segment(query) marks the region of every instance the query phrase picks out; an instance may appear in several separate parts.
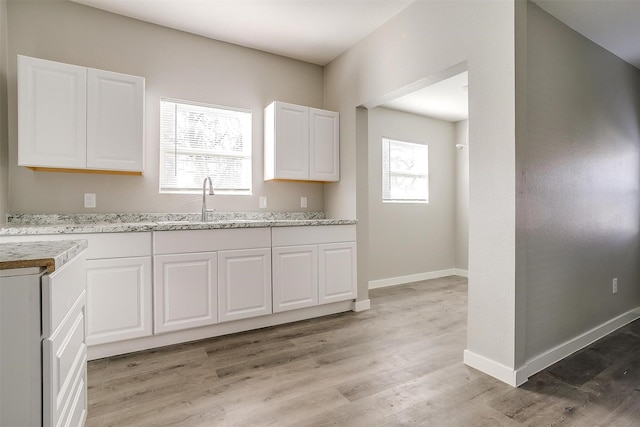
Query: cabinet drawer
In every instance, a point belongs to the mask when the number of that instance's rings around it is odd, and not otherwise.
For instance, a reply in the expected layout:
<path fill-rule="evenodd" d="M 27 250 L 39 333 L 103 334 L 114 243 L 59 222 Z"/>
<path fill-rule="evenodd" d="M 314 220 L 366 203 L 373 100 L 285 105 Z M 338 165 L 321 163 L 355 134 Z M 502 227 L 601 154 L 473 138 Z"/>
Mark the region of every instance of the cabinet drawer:
<path fill-rule="evenodd" d="M 78 377 L 86 375 L 86 347 L 84 339 L 85 335 L 85 292 L 83 291 L 59 327 L 50 337 L 46 337 L 43 341 L 43 425 L 50 426 L 55 426 L 71 412 L 70 407 L 77 398 Z"/>
<path fill-rule="evenodd" d="M 118 258 L 146 256 L 151 256 L 152 244 L 152 236 L 151 232 L 135 232 L 131 233 L 100 233 L 85 235 L 78 235 L 78 238 L 88 239 L 88 246 L 86 255 L 86 259 Z"/>
<path fill-rule="evenodd" d="M 288 227 L 274 227 L 272 230 L 272 243 L 274 247 L 281 246 L 289 246 L 353 241 L 356 240 L 356 225 L 328 225 L 326 226 L 310 226 Z"/>
<path fill-rule="evenodd" d="M 87 375 L 86 368 L 79 370 L 74 381 L 73 392 L 68 401 L 64 413 L 63 417 L 58 424 L 61 426 L 84 426 L 87 415 Z M 86 367 L 86 358 L 84 364 Z"/>
<path fill-rule="evenodd" d="M 196 253 L 197 252 L 213 252 L 221 250 L 230 250 L 271 247 L 270 227 L 262 228 L 240 229 L 189 230 L 154 232 L 154 254 Z"/>
<path fill-rule="evenodd" d="M 77 256 L 62 267 L 51 274 L 47 274 L 42 277 L 42 332 L 44 337 L 48 337 L 56 330 L 63 319 L 76 302 L 81 294 L 84 295 L 86 286 L 85 267 L 85 251 Z"/>
<path fill-rule="evenodd" d="M 152 232 L 129 232 L 127 233 L 100 233 L 78 234 L 36 235 L 30 235 L 2 236 L 3 242 L 22 242 L 45 241 L 72 240 L 87 240 L 88 246 L 85 253 L 86 259 L 120 258 L 144 256 L 151 256 L 152 252 Z"/>

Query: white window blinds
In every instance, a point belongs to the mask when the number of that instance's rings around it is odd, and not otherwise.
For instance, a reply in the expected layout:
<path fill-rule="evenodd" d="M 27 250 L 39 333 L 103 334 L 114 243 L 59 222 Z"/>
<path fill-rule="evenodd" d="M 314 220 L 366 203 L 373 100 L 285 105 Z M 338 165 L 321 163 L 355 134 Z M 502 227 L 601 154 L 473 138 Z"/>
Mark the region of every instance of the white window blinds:
<path fill-rule="evenodd" d="M 204 178 L 210 175 L 217 193 L 251 194 L 251 111 L 186 102 L 168 99 L 161 99 L 160 124 L 160 192 L 173 193 L 201 191 Z"/>
<path fill-rule="evenodd" d="M 393 140 L 384 138 L 382 142 L 382 186 L 383 202 L 418 202 L 427 203 L 429 199 L 428 164 L 428 145 Z"/>

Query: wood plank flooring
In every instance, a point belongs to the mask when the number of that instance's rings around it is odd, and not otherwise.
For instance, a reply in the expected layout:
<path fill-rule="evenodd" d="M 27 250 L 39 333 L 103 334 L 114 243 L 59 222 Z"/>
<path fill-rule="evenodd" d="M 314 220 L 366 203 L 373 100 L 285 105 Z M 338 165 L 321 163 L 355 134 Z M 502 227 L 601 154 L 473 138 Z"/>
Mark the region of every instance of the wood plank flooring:
<path fill-rule="evenodd" d="M 361 313 L 347 313 L 89 362 L 88 385 L 89 408 L 87 426 L 472 426 L 640 426 L 640 321 L 635 322 L 533 377 L 522 387 L 515 389 L 464 365 L 461 357 L 466 344 L 466 278 L 453 276 L 395 287 L 373 290 L 370 294 L 372 309 Z"/>

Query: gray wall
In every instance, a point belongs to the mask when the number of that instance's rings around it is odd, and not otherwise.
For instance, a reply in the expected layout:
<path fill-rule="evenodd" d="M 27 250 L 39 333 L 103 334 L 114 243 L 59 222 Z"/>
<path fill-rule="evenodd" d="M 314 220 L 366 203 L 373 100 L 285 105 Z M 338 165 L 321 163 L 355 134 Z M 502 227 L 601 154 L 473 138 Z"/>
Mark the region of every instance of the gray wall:
<path fill-rule="evenodd" d="M 5 223 L 8 203 L 8 145 L 7 88 L 8 48 L 7 25 L 7 0 L 0 0 L 0 225 Z"/>
<path fill-rule="evenodd" d="M 526 80 L 524 111 L 526 115 L 526 132 L 518 139 L 516 149 L 518 185 L 517 200 L 518 277 L 526 290 L 526 359 L 532 358 L 640 305 L 639 263 L 640 145 L 640 71 L 581 36 L 533 4 L 528 2 L 526 37 Z M 612 295 L 612 277 L 618 277 L 619 293 Z"/>
<path fill-rule="evenodd" d="M 300 196 L 308 196 L 308 211 L 324 210 L 323 183 L 263 183 L 262 148 L 263 110 L 273 99 L 323 108 L 323 71 L 322 67 L 216 41 L 124 17 L 67 1 L 12 1 L 8 4 L 9 50 L 8 92 L 9 96 L 9 211 L 16 213 L 89 212 L 198 212 L 201 199 L 196 195 L 158 195 L 158 166 L 159 100 L 162 96 L 251 109 L 253 113 L 253 196 L 216 196 L 209 201 L 210 207 L 225 211 L 258 211 L 258 196 L 268 195 L 268 211 L 300 210 Z M 146 80 L 146 126 L 145 173 L 143 177 L 35 172 L 17 165 L 16 65 L 18 54 L 143 76 Z M 83 209 L 83 192 L 97 192 L 97 209 Z M 6 190 L 0 187 L 0 194 L 6 198 Z"/>
<path fill-rule="evenodd" d="M 455 195 L 456 199 L 455 206 L 455 268 L 463 270 L 468 270 L 469 232 L 468 228 L 469 218 L 469 151 L 467 134 L 468 130 L 468 119 L 455 123 L 455 144 L 463 144 L 464 148 L 456 149 L 456 165 L 455 163 L 456 184 Z"/>
<path fill-rule="evenodd" d="M 375 108 L 369 111 L 369 249 L 369 281 L 393 278 L 454 268 L 455 258 L 456 217 L 455 212 L 456 170 L 455 127 L 454 123 L 384 108 Z M 429 204 L 408 203 L 382 203 L 382 160 L 381 151 L 382 137 L 429 145 Z"/>
<path fill-rule="evenodd" d="M 352 216 L 367 209 L 358 204 L 369 202 L 359 192 L 366 191 L 360 183 L 368 173 L 362 168 L 363 145 L 357 135 L 356 107 L 366 104 L 380 105 L 388 94 L 420 80 L 428 80 L 459 64 L 465 64 L 469 74 L 469 94 L 470 138 L 474 147 L 470 152 L 468 352 L 490 362 L 507 375 L 515 365 L 515 41 L 515 7 L 513 1 L 416 1 L 402 12 L 331 63 L 325 69 L 325 107 L 341 112 L 341 182 L 325 187 L 325 207 L 330 216 Z M 368 299 L 367 278 L 360 276 L 358 280 L 358 300 Z M 359 252 L 358 263 L 364 262 L 365 253 Z"/>

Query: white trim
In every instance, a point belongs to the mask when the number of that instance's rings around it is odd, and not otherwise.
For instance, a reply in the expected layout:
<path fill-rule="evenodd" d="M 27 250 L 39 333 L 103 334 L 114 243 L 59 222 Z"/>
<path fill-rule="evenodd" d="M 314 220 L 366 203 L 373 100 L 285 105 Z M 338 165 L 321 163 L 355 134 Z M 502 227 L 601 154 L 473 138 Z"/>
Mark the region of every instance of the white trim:
<path fill-rule="evenodd" d="M 469 278 L 468 274 L 468 270 L 464 269 L 462 269 L 455 268 L 454 267 L 455 275 Z"/>
<path fill-rule="evenodd" d="M 352 311 L 357 312 L 368 310 L 369 310 L 371 306 L 369 298 L 368 300 L 354 301 Z"/>
<path fill-rule="evenodd" d="M 610 320 L 550 350 L 527 361 L 525 365 L 516 370 L 468 350 L 464 350 L 464 363 L 469 366 L 496 378 L 510 385 L 517 387 L 525 383 L 528 378 L 589 345 L 622 327 L 640 318 L 640 306 Z"/>
<path fill-rule="evenodd" d="M 528 360 L 526 364 L 517 371 L 520 375 L 529 377 L 543 370 L 557 362 L 582 349 L 631 322 L 640 318 L 640 306 L 610 320 L 540 355 Z"/>
<path fill-rule="evenodd" d="M 526 382 L 528 378 L 522 378 L 517 376 L 517 372 L 513 369 L 507 366 L 472 352 L 468 350 L 464 350 L 464 363 L 469 366 L 502 381 L 512 386 L 516 387 Z"/>
<path fill-rule="evenodd" d="M 111 343 L 89 346 L 87 350 L 88 360 L 92 360 L 138 351 L 213 337 L 261 328 L 343 312 L 351 311 L 353 307 L 353 301 L 349 300 L 283 312 L 251 318 L 219 323 L 207 326 L 166 333 Z"/>
<path fill-rule="evenodd" d="M 368 288 L 373 289 L 409 283 L 426 280 L 449 276 L 458 274 L 457 272 L 464 271 L 452 268 L 453 269 L 449 269 L 429 272 L 396 277 L 384 279 L 374 280 L 368 282 Z"/>

